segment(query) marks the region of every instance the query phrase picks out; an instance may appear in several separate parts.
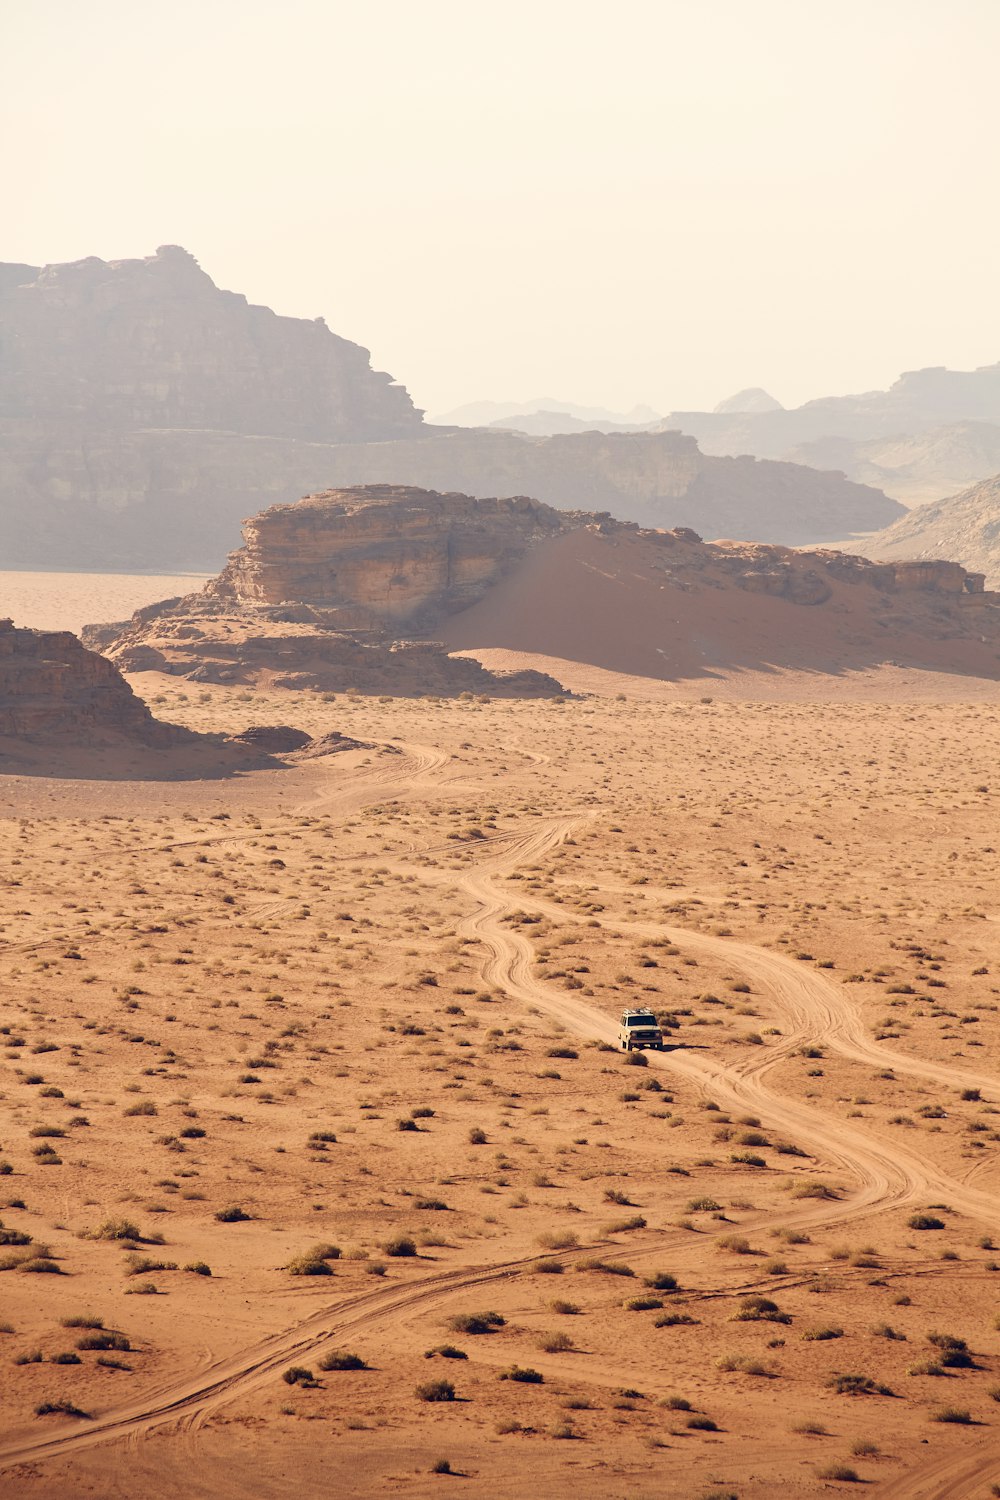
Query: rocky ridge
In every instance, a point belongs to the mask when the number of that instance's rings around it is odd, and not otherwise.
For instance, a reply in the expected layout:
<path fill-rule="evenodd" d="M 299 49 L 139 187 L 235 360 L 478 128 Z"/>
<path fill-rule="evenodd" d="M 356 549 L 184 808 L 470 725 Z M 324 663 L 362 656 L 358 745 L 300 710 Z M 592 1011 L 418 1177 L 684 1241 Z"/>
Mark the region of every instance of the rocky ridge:
<path fill-rule="evenodd" d="M 586 635 L 622 629 L 637 640 L 685 608 L 683 596 L 698 597 L 711 614 L 725 609 L 727 596 L 760 595 L 788 606 L 846 609 L 862 598 L 880 649 L 892 646 L 878 631 L 899 627 L 927 634 L 1000 639 L 998 599 L 984 592 L 984 579 L 949 561 L 878 562 L 830 551 L 799 551 L 769 543 L 705 542 L 691 529 L 649 530 L 598 513 L 564 513 L 524 497 L 500 501 L 383 485 L 324 492 L 265 512 L 245 524 L 245 545 L 200 593 L 150 606 L 121 624 L 88 627 L 84 638 L 128 671 L 157 670 L 205 681 L 399 694 L 468 692 L 536 696 L 560 692 L 558 681 L 539 672 L 491 673 L 471 653 L 454 657 L 433 635 L 444 631 L 453 649 L 465 649 L 461 622 L 545 565 L 546 583 L 506 609 L 555 610 L 567 576 L 583 604 L 599 578 L 620 579 L 615 619 L 588 619 L 568 650 L 587 653 Z M 585 558 L 559 551 L 577 538 L 588 540 Z M 631 614 L 653 601 L 654 615 L 632 621 Z M 794 637 L 798 624 L 788 615 L 785 630 Z"/>
<path fill-rule="evenodd" d="M 921 562 L 945 557 L 959 559 L 965 566 L 981 570 L 990 584 L 1000 587 L 1000 475 L 977 484 L 950 498 L 916 508 L 892 526 L 866 542 L 865 551 L 876 559 L 915 559 Z"/>
<path fill-rule="evenodd" d="M 475 495 L 530 494 L 558 508 L 604 510 L 652 526 L 692 525 L 702 531 L 806 544 L 888 525 L 900 507 L 877 491 L 801 466 L 705 456 L 692 439 L 671 431 L 606 434 L 591 430 L 534 439 L 515 432 L 429 426 L 403 388 L 371 368 L 367 351 L 331 332 L 322 321 L 282 317 L 218 287 L 185 250 L 166 245 L 149 258 L 46 266 L 0 265 L 0 493 L 0 553 L 10 566 L 214 571 L 234 545 L 243 515 L 333 485 L 400 483 Z"/>

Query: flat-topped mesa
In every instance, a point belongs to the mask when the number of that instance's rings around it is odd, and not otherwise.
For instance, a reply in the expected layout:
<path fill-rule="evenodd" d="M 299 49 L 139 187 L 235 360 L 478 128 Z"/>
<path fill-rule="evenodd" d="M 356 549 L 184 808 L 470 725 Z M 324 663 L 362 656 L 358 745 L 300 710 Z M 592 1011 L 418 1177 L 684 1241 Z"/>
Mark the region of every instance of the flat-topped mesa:
<path fill-rule="evenodd" d="M 71 632 L 51 632 L 15 627 L 10 619 L 0 620 L 0 739 L 40 745 L 94 746 L 127 741 L 163 749 L 191 737 L 183 730 L 156 720 L 109 659 L 86 649 Z"/>
<path fill-rule="evenodd" d="M 369 351 L 331 332 L 323 321 L 279 316 L 266 307 L 250 305 L 244 296 L 219 289 L 189 253 L 177 246 L 163 246 L 148 258 L 105 262 L 95 257 L 46 267 L 0 266 L 0 322 L 5 354 L 0 375 L 0 418 L 79 424 L 82 430 L 184 429 L 329 442 L 405 436 L 421 428 L 421 418 L 408 395 L 389 375 L 371 370 Z M 72 437 L 62 433 L 53 445 L 72 444 Z"/>
<path fill-rule="evenodd" d="M 200 597 L 210 609 L 303 604 L 322 612 L 325 624 L 346 630 L 387 630 L 429 628 L 434 621 L 470 605 L 517 564 L 531 545 L 566 530 L 573 518 L 527 497 L 477 499 L 464 494 L 436 492 L 402 485 L 367 485 L 321 492 L 291 505 L 276 505 L 244 523 L 244 545 Z"/>

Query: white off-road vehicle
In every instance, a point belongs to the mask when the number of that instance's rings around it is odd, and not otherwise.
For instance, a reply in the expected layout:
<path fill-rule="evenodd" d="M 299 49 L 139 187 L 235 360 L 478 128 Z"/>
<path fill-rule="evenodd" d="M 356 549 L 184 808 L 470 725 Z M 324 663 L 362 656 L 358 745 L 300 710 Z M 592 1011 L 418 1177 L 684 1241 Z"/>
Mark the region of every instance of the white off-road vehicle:
<path fill-rule="evenodd" d="M 663 1035 L 655 1014 L 648 1009 L 626 1009 L 622 1014 L 619 1035 L 622 1050 L 663 1049 Z"/>

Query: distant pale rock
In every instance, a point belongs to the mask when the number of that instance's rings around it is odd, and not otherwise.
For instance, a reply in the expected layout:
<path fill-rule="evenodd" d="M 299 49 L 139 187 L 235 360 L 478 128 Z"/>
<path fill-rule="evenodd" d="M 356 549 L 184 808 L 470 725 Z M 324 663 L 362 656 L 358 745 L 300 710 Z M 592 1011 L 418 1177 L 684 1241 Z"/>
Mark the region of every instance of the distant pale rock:
<path fill-rule="evenodd" d="M 766 391 L 761 388 L 746 388 L 718 403 L 713 410 L 717 414 L 742 413 L 760 413 L 784 410 L 781 404 Z"/>
<path fill-rule="evenodd" d="M 974 485 L 951 498 L 915 508 L 905 517 L 866 542 L 863 551 L 875 559 L 912 559 L 927 563 L 950 557 L 984 575 L 990 587 L 1000 587 L 1000 479 L 999 475 Z"/>

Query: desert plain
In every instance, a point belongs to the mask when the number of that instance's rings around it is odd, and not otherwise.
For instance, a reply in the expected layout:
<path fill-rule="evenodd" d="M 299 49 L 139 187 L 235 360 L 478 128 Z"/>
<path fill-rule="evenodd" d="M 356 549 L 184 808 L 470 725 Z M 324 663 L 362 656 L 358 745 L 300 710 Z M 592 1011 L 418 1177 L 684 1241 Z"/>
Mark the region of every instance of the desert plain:
<path fill-rule="evenodd" d="M 13 1496 L 432 1496 L 771 1497 L 867 1489 L 882 1497 L 989 1496 L 1000 1478 L 1000 1217 L 997 1206 L 1000 1101 L 995 682 L 886 668 L 845 677 L 747 673 L 670 683 L 589 669 L 588 690 L 547 701 L 373 697 L 199 685 L 148 672 L 130 680 L 158 717 L 202 731 L 282 723 L 359 742 L 341 754 L 212 778 L 154 750 L 123 764 L 0 777 L 0 965 L 3 989 L 0 1493 Z M 669 1046 L 662 1053 L 624 1054 L 616 1041 L 621 1008 L 641 1003 L 661 1014 Z"/>

